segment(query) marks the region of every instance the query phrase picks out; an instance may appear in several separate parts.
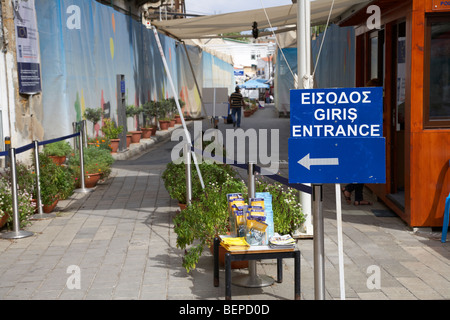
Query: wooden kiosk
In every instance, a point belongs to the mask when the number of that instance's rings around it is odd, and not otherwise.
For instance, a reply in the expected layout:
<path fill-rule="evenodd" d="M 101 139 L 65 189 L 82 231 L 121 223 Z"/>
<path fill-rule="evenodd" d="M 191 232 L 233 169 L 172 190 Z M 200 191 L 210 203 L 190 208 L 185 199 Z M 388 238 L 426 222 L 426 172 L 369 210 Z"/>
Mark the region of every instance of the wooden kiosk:
<path fill-rule="evenodd" d="M 386 139 L 387 175 L 387 183 L 383 185 L 367 185 L 381 200 L 393 210 L 411 227 L 442 227 L 445 200 L 450 192 L 450 171 L 449 167 L 450 153 L 450 1 L 434 0 L 379 0 L 371 2 L 340 21 L 339 26 L 356 26 L 356 86 L 362 86 L 373 78 L 382 79 L 384 90 L 384 135 Z M 366 10 L 369 5 L 377 5 L 381 10 L 381 28 L 370 30 L 366 21 L 373 15 Z"/>

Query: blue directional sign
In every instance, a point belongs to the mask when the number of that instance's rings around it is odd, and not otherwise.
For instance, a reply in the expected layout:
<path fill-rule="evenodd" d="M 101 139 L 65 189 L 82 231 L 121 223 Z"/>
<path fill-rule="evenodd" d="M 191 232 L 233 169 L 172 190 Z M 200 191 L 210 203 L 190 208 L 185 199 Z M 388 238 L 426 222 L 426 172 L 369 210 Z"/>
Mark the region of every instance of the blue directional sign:
<path fill-rule="evenodd" d="M 382 138 L 341 138 L 331 139 L 323 138 L 305 139 L 289 138 L 289 179 L 290 183 L 311 183 L 315 184 L 328 183 L 385 183 L 385 140 Z"/>
<path fill-rule="evenodd" d="M 331 89 L 291 90 L 291 137 L 289 141 L 289 177 L 290 183 L 386 183 L 385 162 L 386 156 L 382 114 L 383 113 L 382 88 L 341 88 Z"/>

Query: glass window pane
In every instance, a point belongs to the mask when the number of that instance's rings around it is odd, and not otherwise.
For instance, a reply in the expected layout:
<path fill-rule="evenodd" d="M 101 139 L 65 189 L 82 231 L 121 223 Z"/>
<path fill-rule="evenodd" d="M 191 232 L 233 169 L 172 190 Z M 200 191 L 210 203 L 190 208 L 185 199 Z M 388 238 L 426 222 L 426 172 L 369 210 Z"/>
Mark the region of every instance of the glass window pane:
<path fill-rule="evenodd" d="M 430 59 L 430 109 L 429 115 L 431 119 L 450 119 L 450 22 L 444 21 L 431 23 L 431 36 Z"/>

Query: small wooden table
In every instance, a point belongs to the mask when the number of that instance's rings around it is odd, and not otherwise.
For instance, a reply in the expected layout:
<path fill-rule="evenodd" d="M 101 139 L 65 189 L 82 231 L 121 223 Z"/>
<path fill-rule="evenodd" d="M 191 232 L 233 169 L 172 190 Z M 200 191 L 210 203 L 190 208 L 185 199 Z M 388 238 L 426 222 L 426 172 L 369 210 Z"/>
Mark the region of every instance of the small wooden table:
<path fill-rule="evenodd" d="M 295 263 L 294 264 L 295 269 L 294 276 L 294 294 L 295 300 L 300 300 L 300 289 L 301 285 L 300 280 L 300 252 L 298 248 L 280 249 L 273 249 L 267 246 L 252 246 L 249 250 L 241 251 L 227 251 L 225 255 L 225 296 L 226 300 L 231 300 L 231 262 L 234 261 L 260 260 L 265 259 L 277 259 L 277 282 L 281 284 L 283 280 L 282 271 L 282 259 L 287 258 L 294 258 Z M 214 286 L 219 287 L 219 248 L 221 240 L 217 237 L 214 241 Z"/>

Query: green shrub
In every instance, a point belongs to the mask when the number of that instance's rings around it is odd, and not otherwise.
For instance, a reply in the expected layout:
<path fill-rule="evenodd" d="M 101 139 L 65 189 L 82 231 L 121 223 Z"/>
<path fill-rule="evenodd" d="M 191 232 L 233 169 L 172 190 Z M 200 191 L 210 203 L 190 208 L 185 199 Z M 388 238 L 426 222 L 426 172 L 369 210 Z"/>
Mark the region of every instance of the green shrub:
<path fill-rule="evenodd" d="M 53 143 L 49 144 L 44 147 L 43 152 L 45 155 L 52 156 L 67 156 L 72 152 L 72 148 L 70 144 L 66 141 L 60 141 Z"/>

